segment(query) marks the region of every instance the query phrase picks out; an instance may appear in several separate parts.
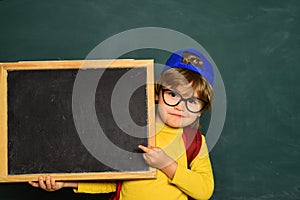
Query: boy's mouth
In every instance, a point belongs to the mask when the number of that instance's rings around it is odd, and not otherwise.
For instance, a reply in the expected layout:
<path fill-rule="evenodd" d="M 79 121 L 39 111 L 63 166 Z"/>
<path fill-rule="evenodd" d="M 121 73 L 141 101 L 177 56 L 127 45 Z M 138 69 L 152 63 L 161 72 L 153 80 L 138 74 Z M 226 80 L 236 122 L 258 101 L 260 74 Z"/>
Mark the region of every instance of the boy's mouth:
<path fill-rule="evenodd" d="M 169 114 L 176 117 L 184 118 L 183 117 L 185 116 L 178 114 Z"/>

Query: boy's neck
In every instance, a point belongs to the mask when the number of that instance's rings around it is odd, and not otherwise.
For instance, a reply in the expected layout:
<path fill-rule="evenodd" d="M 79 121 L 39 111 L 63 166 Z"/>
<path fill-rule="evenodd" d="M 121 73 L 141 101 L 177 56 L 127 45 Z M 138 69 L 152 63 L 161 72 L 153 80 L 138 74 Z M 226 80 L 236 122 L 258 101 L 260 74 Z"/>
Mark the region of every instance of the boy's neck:
<path fill-rule="evenodd" d="M 162 130 L 171 130 L 172 132 L 176 132 L 180 129 L 183 129 L 180 127 L 172 127 L 167 125 L 167 124 L 156 122 L 156 131 L 157 133 L 161 131 Z"/>

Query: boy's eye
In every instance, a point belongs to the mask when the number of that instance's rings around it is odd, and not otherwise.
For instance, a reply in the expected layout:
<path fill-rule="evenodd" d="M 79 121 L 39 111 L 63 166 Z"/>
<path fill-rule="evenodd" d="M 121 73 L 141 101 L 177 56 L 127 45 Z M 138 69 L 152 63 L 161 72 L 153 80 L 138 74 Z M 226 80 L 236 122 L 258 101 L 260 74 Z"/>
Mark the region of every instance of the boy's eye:
<path fill-rule="evenodd" d="M 199 104 L 199 100 L 195 98 L 191 98 L 187 100 L 189 101 L 188 102 L 192 104 Z"/>
<path fill-rule="evenodd" d="M 180 98 L 180 95 L 177 93 L 173 91 L 168 91 L 167 93 L 170 97 L 177 98 L 177 97 Z"/>

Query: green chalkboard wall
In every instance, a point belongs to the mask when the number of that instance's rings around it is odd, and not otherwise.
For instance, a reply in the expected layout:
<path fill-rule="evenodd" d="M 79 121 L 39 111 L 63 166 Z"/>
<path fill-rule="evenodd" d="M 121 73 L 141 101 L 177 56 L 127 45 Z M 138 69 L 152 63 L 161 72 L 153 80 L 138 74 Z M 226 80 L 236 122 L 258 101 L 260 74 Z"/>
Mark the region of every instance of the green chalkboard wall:
<path fill-rule="evenodd" d="M 0 0 L 0 62 L 24 60 L 59 60 L 84 59 L 100 43 L 111 36 L 130 29 L 142 27 L 160 27 L 178 31 L 192 38 L 204 47 L 216 64 L 222 77 L 226 91 L 226 120 L 220 137 L 210 153 L 215 175 L 215 189 L 212 200 L 227 199 L 241 200 L 272 199 L 286 200 L 300 199 L 300 111 L 299 107 L 300 97 L 299 89 L 300 59 L 300 0 L 239 0 L 217 0 L 213 1 L 201 0 L 182 1 L 176 0 L 145 1 L 135 0 L 122 1 L 120 0 L 108 1 L 86 0 L 88 1 L 70 0 L 37 1 L 31 0 Z M 11 200 L 28 198 L 35 199 L 107 199 L 109 195 L 74 194 L 71 190 L 63 190 L 52 193 L 33 188 L 25 183 L 0 184 L 0 199 Z M 126 53 L 121 58 L 149 59 L 154 58 L 156 63 L 164 63 L 169 53 L 156 49 L 144 49 Z M 210 119 L 204 116 L 203 121 L 203 130 L 207 129 Z M 159 73 L 161 65 L 156 65 L 155 72 Z"/>

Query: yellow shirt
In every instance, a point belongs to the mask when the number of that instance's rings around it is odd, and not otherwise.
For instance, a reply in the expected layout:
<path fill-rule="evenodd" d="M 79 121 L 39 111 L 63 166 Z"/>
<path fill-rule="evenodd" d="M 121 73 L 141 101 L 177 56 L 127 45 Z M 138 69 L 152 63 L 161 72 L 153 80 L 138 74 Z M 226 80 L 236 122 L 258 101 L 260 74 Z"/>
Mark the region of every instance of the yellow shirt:
<path fill-rule="evenodd" d="M 183 139 L 182 138 L 182 129 L 176 129 L 158 124 L 156 126 L 157 133 L 156 136 L 156 145 L 164 150 L 172 158 L 177 161 L 178 165 L 173 179 L 171 180 L 161 171 L 157 169 L 157 178 L 148 180 L 127 180 L 123 182 L 120 196 L 120 200 L 135 200 L 139 199 L 152 200 L 162 199 L 167 200 L 187 200 L 187 194 L 195 199 L 209 199 L 213 193 L 214 185 L 213 174 L 208 152 L 204 136 L 202 136 L 202 146 L 200 151 L 196 158 L 191 163 L 191 170 L 187 169 L 186 152 Z M 78 189 L 74 192 L 96 193 L 115 192 L 116 184 L 111 182 L 103 183 L 78 183 Z"/>

